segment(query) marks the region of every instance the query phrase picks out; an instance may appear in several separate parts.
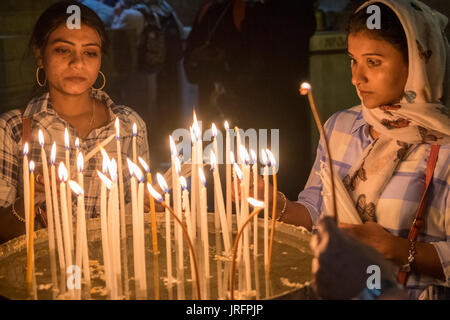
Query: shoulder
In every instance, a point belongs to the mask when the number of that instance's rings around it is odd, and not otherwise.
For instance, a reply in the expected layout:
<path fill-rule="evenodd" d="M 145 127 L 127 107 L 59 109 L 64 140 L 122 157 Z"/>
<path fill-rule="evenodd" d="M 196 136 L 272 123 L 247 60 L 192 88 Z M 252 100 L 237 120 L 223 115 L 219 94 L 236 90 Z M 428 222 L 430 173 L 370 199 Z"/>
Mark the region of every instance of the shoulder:
<path fill-rule="evenodd" d="M 18 109 L 14 109 L 1 114 L 0 115 L 0 129 L 6 134 L 12 137 L 15 141 L 19 141 L 21 137 L 22 125 L 22 112 Z"/>
<path fill-rule="evenodd" d="M 362 107 L 359 105 L 334 113 L 325 123 L 324 126 L 325 131 L 329 134 L 330 132 L 337 131 L 350 134 L 360 127 L 366 123 L 363 117 L 362 112 Z"/>

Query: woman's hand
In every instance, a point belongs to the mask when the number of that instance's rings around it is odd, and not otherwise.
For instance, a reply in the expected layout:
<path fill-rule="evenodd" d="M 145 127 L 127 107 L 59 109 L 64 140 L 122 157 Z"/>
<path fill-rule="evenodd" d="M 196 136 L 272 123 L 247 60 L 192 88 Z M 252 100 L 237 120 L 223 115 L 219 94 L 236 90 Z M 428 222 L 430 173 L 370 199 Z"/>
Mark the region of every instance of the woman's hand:
<path fill-rule="evenodd" d="M 257 177 L 258 181 L 258 198 L 257 200 L 263 201 L 264 199 L 264 180 L 262 176 L 258 175 Z M 254 193 L 254 189 L 253 176 L 251 176 L 250 181 L 249 193 L 249 197 L 253 197 Z M 272 205 L 273 195 L 273 188 L 272 183 L 271 185 L 269 181 L 269 202 L 270 206 Z M 232 198 L 235 203 L 237 201 L 236 200 L 234 188 L 234 183 L 232 180 Z M 238 180 L 238 195 L 236 199 L 241 200 L 240 180 Z"/>
<path fill-rule="evenodd" d="M 394 260 L 394 253 L 395 245 L 397 237 L 393 235 L 389 232 L 385 230 L 382 226 L 374 222 L 368 222 L 364 224 L 352 224 L 340 223 L 339 226 L 342 229 L 346 231 L 346 233 L 362 242 L 363 243 L 375 249 L 384 256 L 388 260 Z"/>

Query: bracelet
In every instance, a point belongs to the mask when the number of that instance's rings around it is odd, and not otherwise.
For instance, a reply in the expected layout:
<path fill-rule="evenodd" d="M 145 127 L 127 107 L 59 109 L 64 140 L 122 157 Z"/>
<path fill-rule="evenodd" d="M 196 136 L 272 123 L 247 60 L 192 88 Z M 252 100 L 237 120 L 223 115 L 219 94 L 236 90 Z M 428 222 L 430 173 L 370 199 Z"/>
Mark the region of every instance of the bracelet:
<path fill-rule="evenodd" d="M 15 206 L 15 202 L 20 198 L 16 198 L 16 200 L 12 203 L 11 210 L 13 214 L 20 222 L 25 223 L 25 219 L 19 216 L 19 215 L 15 209 L 14 204 Z"/>
<path fill-rule="evenodd" d="M 408 263 L 405 264 L 401 266 L 401 270 L 407 273 L 411 272 L 412 270 L 413 265 L 415 261 L 416 247 L 416 242 L 415 240 L 411 241 L 410 239 L 409 255 L 408 256 Z"/>
<path fill-rule="evenodd" d="M 283 199 L 283 207 L 280 213 L 280 215 L 277 219 L 277 221 L 282 221 L 287 210 L 287 199 L 285 195 L 282 192 L 278 191 L 276 192 L 279 193 Z"/>

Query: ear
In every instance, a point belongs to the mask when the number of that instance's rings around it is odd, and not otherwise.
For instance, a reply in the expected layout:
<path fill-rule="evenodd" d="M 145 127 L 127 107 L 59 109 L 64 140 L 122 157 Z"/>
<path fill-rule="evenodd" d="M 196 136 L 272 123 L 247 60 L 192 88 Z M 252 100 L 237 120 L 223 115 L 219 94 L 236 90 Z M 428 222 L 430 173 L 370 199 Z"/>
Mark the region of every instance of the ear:
<path fill-rule="evenodd" d="M 43 66 L 43 56 L 42 51 L 41 49 L 37 47 L 33 47 L 33 54 L 36 60 L 38 66 Z"/>

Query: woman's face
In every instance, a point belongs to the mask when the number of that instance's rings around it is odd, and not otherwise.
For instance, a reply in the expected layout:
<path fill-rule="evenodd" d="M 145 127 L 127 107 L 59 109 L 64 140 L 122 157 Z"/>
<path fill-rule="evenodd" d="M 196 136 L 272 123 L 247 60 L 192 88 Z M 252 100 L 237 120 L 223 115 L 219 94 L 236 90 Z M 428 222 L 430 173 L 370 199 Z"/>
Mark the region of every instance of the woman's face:
<path fill-rule="evenodd" d="M 398 103 L 402 97 L 408 76 L 408 65 L 403 57 L 401 52 L 388 42 L 384 40 L 369 38 L 363 31 L 355 34 L 350 34 L 348 38 L 348 52 L 351 59 L 352 78 L 352 82 L 355 87 L 359 96 L 367 108 L 375 108 L 384 105 Z"/>
<path fill-rule="evenodd" d="M 82 24 L 80 29 L 67 29 L 66 24 L 62 24 L 51 33 L 44 49 L 43 55 L 37 54 L 38 64 L 44 68 L 49 88 L 57 90 L 64 94 L 73 95 L 79 95 L 85 92 L 95 83 L 101 64 L 101 40 L 97 31 L 89 26 Z"/>

